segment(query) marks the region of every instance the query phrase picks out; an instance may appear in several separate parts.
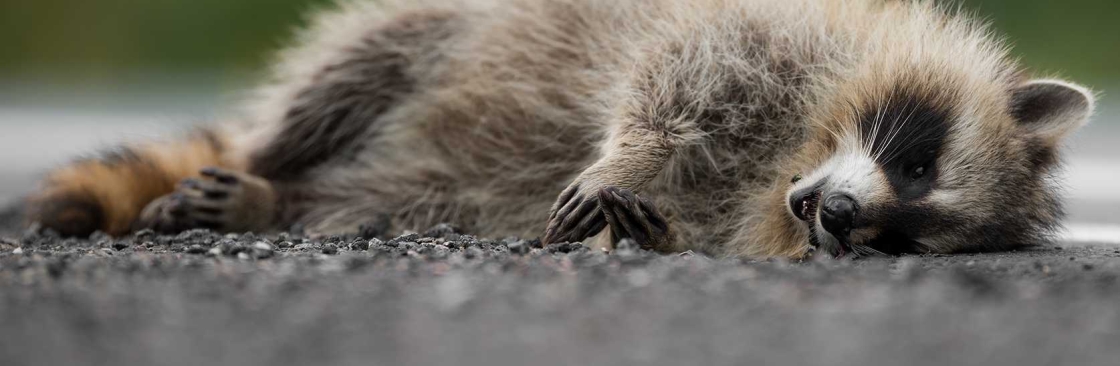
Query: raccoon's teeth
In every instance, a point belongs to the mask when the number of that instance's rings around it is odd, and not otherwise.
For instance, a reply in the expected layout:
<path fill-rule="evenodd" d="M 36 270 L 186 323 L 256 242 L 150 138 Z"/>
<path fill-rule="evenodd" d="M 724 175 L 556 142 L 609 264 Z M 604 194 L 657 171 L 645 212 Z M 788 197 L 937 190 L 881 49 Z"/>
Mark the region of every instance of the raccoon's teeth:
<path fill-rule="evenodd" d="M 798 204 L 795 211 L 798 215 L 798 218 L 806 222 L 812 222 L 816 216 L 821 194 L 820 192 L 815 192 L 802 200 Z"/>

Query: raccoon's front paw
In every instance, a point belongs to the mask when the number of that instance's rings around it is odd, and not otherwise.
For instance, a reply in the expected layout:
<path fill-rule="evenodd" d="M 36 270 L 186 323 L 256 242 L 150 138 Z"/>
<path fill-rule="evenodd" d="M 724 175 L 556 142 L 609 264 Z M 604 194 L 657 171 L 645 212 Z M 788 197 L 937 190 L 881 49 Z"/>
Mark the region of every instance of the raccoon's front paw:
<path fill-rule="evenodd" d="M 551 210 L 546 231 L 542 241 L 547 244 L 554 243 L 581 241 L 598 233 L 607 225 L 603 213 L 599 208 L 599 197 L 594 188 L 577 181 L 563 191 Z"/>
<path fill-rule="evenodd" d="M 609 225 L 613 242 L 617 243 L 621 239 L 628 238 L 632 239 L 641 247 L 647 249 L 654 249 L 663 247 L 668 244 L 671 239 L 668 223 L 664 216 L 660 214 L 652 202 L 635 194 L 630 190 L 613 187 L 605 187 L 598 192 L 599 203 L 606 220 Z"/>
<path fill-rule="evenodd" d="M 206 168 L 200 171 L 201 178 L 188 178 L 181 181 L 176 191 L 152 202 L 143 210 L 136 226 L 140 228 L 150 228 L 159 232 L 172 233 L 197 228 L 204 228 L 222 231 L 243 231 L 260 230 L 267 226 L 274 214 L 275 197 L 270 185 L 262 179 L 245 174 L 214 168 Z"/>

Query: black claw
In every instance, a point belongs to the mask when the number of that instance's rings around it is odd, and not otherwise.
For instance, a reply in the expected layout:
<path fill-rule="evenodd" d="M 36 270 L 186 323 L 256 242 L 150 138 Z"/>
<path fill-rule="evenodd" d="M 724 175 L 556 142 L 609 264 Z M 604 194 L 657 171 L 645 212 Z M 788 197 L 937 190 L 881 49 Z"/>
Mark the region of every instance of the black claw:
<path fill-rule="evenodd" d="M 553 243 L 553 239 L 554 231 L 551 227 L 552 226 L 550 223 L 549 228 L 546 228 L 546 230 L 542 238 L 542 242 L 546 244 L 551 243 Z"/>
<path fill-rule="evenodd" d="M 218 190 L 204 190 L 204 196 L 209 199 L 213 199 L 217 200 L 229 198 L 229 192 Z"/>

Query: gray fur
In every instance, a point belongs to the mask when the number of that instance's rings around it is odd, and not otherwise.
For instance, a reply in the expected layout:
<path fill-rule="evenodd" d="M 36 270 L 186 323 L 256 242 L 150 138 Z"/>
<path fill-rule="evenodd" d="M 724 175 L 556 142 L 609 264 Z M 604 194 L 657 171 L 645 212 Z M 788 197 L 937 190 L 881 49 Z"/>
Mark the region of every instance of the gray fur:
<path fill-rule="evenodd" d="M 665 216 L 675 236 L 657 248 L 665 251 L 698 250 L 719 255 L 800 256 L 808 249 L 808 235 L 783 208 L 792 174 L 810 171 L 837 148 L 837 137 L 852 129 L 837 115 L 849 105 L 875 105 L 895 83 L 917 83 L 920 90 L 944 88 L 967 95 L 937 101 L 976 99 L 990 104 L 952 105 L 981 125 L 953 128 L 960 145 L 976 146 L 972 132 L 1008 125 L 1007 93 L 1024 80 L 1001 44 L 980 24 L 923 2 L 795 0 L 460 0 L 447 2 L 424 1 L 350 2 L 324 15 L 280 61 L 276 79 L 247 110 L 253 125 L 239 131 L 230 161 L 246 160 L 256 173 L 275 179 L 286 224 L 297 223 L 316 234 L 347 232 L 380 217 L 390 217 L 395 230 L 417 230 L 448 220 L 482 236 L 541 235 L 561 191 L 570 186 L 588 200 L 606 186 L 632 190 L 651 199 Z M 1017 137 L 1003 134 L 1004 142 L 978 148 L 1002 150 L 968 155 L 994 164 L 1021 157 L 1006 151 Z M 417 32 L 399 32 L 412 19 L 440 19 Z M 1056 192 L 1047 190 L 1037 193 L 1040 205 L 1052 205 Z M 933 245 L 930 250 L 959 250 L 964 248 Z"/>

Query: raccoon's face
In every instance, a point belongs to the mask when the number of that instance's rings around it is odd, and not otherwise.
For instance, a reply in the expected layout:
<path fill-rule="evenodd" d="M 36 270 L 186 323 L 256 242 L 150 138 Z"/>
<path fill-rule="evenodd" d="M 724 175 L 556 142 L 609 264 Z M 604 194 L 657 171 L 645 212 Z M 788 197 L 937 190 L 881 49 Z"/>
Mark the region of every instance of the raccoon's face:
<path fill-rule="evenodd" d="M 990 87 L 987 93 L 929 86 L 930 82 L 900 82 L 876 93 L 847 99 L 832 109 L 816 133 L 819 152 L 802 173 L 794 176 L 787 194 L 789 215 L 804 228 L 811 246 L 831 255 L 921 252 L 919 253 L 1000 250 L 1047 241 L 1062 217 L 1060 199 L 1053 180 L 1061 140 L 1086 121 L 1092 111 L 1092 95 L 1083 88 L 1065 82 L 1040 80 L 1007 87 Z"/>

